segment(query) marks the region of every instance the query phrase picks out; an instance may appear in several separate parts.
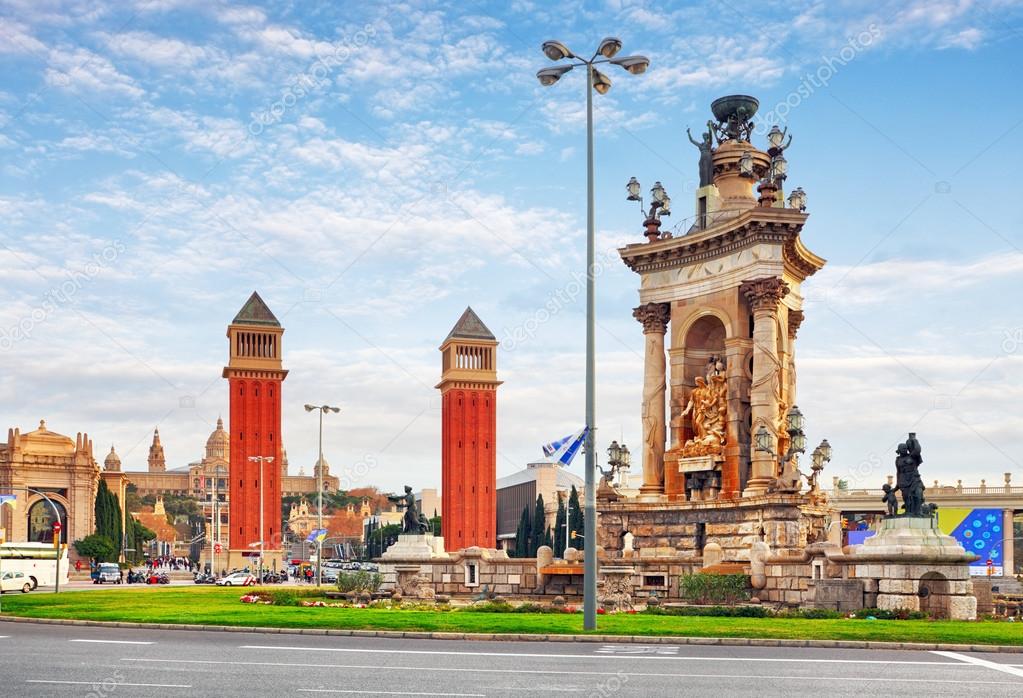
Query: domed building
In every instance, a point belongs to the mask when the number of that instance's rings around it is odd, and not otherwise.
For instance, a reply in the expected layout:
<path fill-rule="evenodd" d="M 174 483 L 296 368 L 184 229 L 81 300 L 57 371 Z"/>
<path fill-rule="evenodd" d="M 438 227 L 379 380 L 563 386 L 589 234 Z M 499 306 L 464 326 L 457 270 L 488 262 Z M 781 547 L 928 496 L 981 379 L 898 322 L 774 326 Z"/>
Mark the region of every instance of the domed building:
<path fill-rule="evenodd" d="M 107 455 L 104 461 L 104 471 L 111 472 L 119 472 L 121 469 L 121 461 L 115 450 L 114 445 L 111 445 L 110 453 Z"/>

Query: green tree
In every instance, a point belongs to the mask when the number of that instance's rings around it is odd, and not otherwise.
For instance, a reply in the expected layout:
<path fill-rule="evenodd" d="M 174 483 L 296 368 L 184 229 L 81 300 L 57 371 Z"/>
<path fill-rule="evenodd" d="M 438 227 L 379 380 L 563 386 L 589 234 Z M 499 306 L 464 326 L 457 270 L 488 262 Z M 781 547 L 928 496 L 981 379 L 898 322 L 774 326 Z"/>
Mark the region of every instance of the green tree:
<path fill-rule="evenodd" d="M 129 515 L 126 524 L 125 537 L 126 561 L 133 562 L 139 562 L 144 559 L 144 554 L 147 543 L 156 538 L 156 533 Z"/>
<path fill-rule="evenodd" d="M 553 548 L 555 557 L 560 558 L 564 557 L 565 541 L 566 509 L 564 499 L 559 492 L 558 497 L 558 507 L 553 534 Z"/>
<path fill-rule="evenodd" d="M 516 533 L 516 540 L 514 554 L 513 556 L 520 558 L 528 557 L 530 541 L 531 525 L 531 518 L 528 506 L 523 508 L 520 518 Z"/>
<path fill-rule="evenodd" d="M 580 504 L 578 491 L 573 484 L 570 492 L 569 501 L 569 520 L 570 530 L 575 533 L 577 537 L 570 541 L 571 547 L 580 550 L 584 549 L 585 541 L 583 537 L 584 531 L 584 514 Z"/>
<path fill-rule="evenodd" d="M 143 499 L 139 496 L 137 486 L 132 483 L 126 485 L 126 490 L 124 508 L 126 512 L 136 512 L 140 511 L 143 504 Z"/>
<path fill-rule="evenodd" d="M 374 530 L 369 534 L 367 542 L 367 556 L 371 559 L 378 557 L 383 554 L 389 546 L 396 541 L 402 530 L 402 524 L 389 524 Z"/>
<path fill-rule="evenodd" d="M 118 549 L 110 538 L 102 534 L 94 533 L 80 540 L 74 542 L 74 547 L 80 556 L 89 558 L 97 562 L 110 561 L 116 561 Z"/>
<path fill-rule="evenodd" d="M 528 557 L 536 557 L 538 548 L 545 544 L 546 515 L 542 494 L 539 494 L 536 500 L 531 528 L 531 538 Z"/>
<path fill-rule="evenodd" d="M 94 507 L 95 521 L 95 532 L 104 536 L 114 544 L 116 550 L 120 551 L 123 541 L 123 536 L 121 516 L 121 508 L 116 496 L 110 491 L 105 481 L 101 479 L 98 486 Z"/>

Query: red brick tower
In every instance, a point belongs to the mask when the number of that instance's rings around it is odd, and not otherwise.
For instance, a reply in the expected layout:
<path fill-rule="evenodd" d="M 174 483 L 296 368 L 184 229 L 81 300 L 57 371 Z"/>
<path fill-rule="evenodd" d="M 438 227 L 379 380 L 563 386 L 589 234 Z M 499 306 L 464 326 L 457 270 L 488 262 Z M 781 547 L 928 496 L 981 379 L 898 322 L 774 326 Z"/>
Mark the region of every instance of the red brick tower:
<path fill-rule="evenodd" d="M 243 567 L 252 563 L 241 553 L 258 551 L 259 547 L 251 544 L 263 541 L 264 567 L 280 566 L 282 561 L 281 514 L 281 384 L 288 372 L 282 369 L 282 341 L 283 327 L 255 291 L 226 330 L 230 346 L 229 362 L 222 375 L 228 379 L 230 392 L 230 484 L 229 493 L 230 549 L 228 567 Z M 274 460 L 262 463 L 249 460 L 250 456 L 269 456 Z M 261 485 L 263 508 L 263 530 L 260 531 Z"/>
<path fill-rule="evenodd" d="M 442 378 L 437 387 L 441 390 L 442 410 L 442 531 L 447 552 L 474 546 L 494 548 L 496 544 L 496 390 L 500 382 L 496 378 L 496 339 L 471 308 L 467 308 L 440 348 L 442 355 Z"/>

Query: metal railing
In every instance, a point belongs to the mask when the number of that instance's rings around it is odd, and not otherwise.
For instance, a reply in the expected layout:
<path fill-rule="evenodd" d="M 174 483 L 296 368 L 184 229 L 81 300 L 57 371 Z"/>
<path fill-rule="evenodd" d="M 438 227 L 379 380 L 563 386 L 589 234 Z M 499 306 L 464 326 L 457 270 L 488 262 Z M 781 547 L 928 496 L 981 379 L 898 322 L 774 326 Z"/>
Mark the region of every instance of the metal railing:
<path fill-rule="evenodd" d="M 1023 496 L 1023 486 L 1000 486 L 995 485 L 984 487 L 927 486 L 925 493 L 927 497 L 934 496 L 959 496 L 968 495 L 973 496 L 978 495 L 982 496 L 986 495 L 995 496 L 1016 495 Z M 881 489 L 848 489 L 832 488 L 828 493 L 835 498 L 845 498 L 871 496 L 881 497 L 886 493 Z"/>
<path fill-rule="evenodd" d="M 718 222 L 735 218 L 742 213 L 751 209 L 748 208 L 730 208 L 691 216 L 681 220 L 668 230 L 673 236 L 686 235 L 708 229 Z"/>

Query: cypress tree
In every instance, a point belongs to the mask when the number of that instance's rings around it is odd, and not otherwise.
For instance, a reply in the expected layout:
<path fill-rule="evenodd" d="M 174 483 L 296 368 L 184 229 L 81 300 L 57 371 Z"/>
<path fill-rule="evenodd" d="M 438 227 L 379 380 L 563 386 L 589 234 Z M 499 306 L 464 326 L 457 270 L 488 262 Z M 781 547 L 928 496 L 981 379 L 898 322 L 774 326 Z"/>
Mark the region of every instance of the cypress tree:
<path fill-rule="evenodd" d="M 532 534 L 529 557 L 536 557 L 538 548 L 544 545 L 544 535 L 546 527 L 546 519 L 544 503 L 542 494 L 537 496 L 531 530 Z"/>
<path fill-rule="evenodd" d="M 515 554 L 513 556 L 521 558 L 528 557 L 530 541 L 530 517 L 528 507 L 524 507 L 522 511 L 516 533 Z"/>
<path fill-rule="evenodd" d="M 569 542 L 572 547 L 579 550 L 584 550 L 585 541 L 583 537 L 584 531 L 584 514 L 580 504 L 578 491 L 573 484 L 570 492 L 569 503 L 570 510 L 569 517 L 570 530 L 576 533 L 577 537 Z"/>
<path fill-rule="evenodd" d="M 564 499 L 559 492 L 558 499 L 558 507 L 553 535 L 553 548 L 555 557 L 560 558 L 564 557 L 565 541 L 566 512 Z"/>
<path fill-rule="evenodd" d="M 111 537 L 109 509 L 109 490 L 105 480 L 100 479 L 97 490 L 94 507 L 95 523 L 95 532 L 112 539 Z"/>

